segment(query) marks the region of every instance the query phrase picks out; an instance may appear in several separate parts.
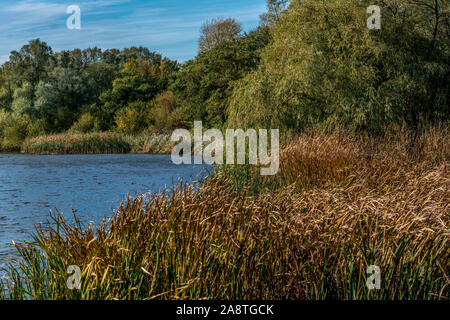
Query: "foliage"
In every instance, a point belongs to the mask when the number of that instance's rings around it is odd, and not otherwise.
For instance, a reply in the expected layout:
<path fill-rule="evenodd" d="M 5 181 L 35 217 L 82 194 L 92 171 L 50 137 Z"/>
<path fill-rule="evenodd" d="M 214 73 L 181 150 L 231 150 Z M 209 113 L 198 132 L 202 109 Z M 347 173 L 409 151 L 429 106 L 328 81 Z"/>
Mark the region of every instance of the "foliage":
<path fill-rule="evenodd" d="M 150 52 L 147 48 L 135 47 L 118 50 L 113 49 L 104 51 L 97 48 L 67 50 L 55 53 L 47 44 L 37 39 L 22 47 L 21 51 L 13 51 L 8 62 L 0 66 L 0 109 L 12 113 L 14 117 L 29 117 L 33 129 L 30 133 L 50 134 L 64 132 L 70 129 L 81 132 L 88 132 L 100 130 L 106 131 L 115 129 L 115 117 L 120 110 L 122 115 L 134 105 L 142 102 L 149 103 L 157 94 L 166 90 L 173 73 L 178 70 L 178 63 L 161 57 L 161 55 Z M 142 123 L 135 123 L 128 131 L 136 131 L 135 127 L 141 129 Z M 139 121 L 149 121 L 138 117 L 134 118 Z"/>
<path fill-rule="evenodd" d="M 185 119 L 186 117 L 184 111 L 178 105 L 177 100 L 172 91 L 167 91 L 161 94 L 160 94 L 154 99 L 150 117 L 153 124 L 152 128 L 155 130 L 160 131 L 172 130 L 178 128 L 182 128 L 186 126 Z"/>
<path fill-rule="evenodd" d="M 175 94 L 181 106 L 186 112 L 189 121 L 201 120 L 206 124 L 210 126 L 222 126 L 226 121 L 227 108 L 229 103 L 228 99 L 232 91 L 233 82 L 242 78 L 247 74 L 257 68 L 260 60 L 260 50 L 266 46 L 270 41 L 270 34 L 268 28 L 262 27 L 256 30 L 241 36 L 231 41 L 227 41 L 204 53 L 199 54 L 194 60 L 189 61 L 183 65 L 180 71 L 172 82 L 170 88 Z"/>
<path fill-rule="evenodd" d="M 264 25 L 272 26 L 276 24 L 280 18 L 282 13 L 286 10 L 287 6 L 288 6 L 289 0 L 267 0 L 267 7 L 268 11 L 260 16 L 261 24 Z"/>
<path fill-rule="evenodd" d="M 74 123 L 70 129 L 69 132 L 74 133 L 88 133 L 92 132 L 99 131 L 99 129 L 98 120 L 89 113 L 85 113 L 79 118 L 77 122 Z"/>
<path fill-rule="evenodd" d="M 129 144 L 123 136 L 116 133 L 110 133 L 107 132 L 103 133 L 75 134 L 62 134 L 46 136 L 42 136 L 31 139 L 27 139 L 23 145 L 22 150 L 23 152 L 33 154 L 83 154 L 114 153 L 126 153 L 130 152 L 131 148 Z"/>
<path fill-rule="evenodd" d="M 96 228 L 85 226 L 76 218 L 73 226 L 56 213 L 49 224 L 36 228 L 34 242 L 16 245 L 20 258 L 7 267 L 6 295 L 0 292 L 0 298 L 28 299 L 450 299 L 449 266 L 449 114 L 449 13 L 444 0 L 355 1 L 351 0 L 292 0 L 286 9 L 286 0 L 268 0 L 269 10 L 262 18 L 262 26 L 243 35 L 234 20 L 214 20 L 203 27 L 198 57 L 181 65 L 141 47 L 103 50 L 95 48 L 54 53 L 45 43 L 34 39 L 0 67 L 0 141 L 2 150 L 17 150 L 22 145 L 22 152 L 42 154 L 136 152 L 169 153 L 173 146 L 166 131 L 179 127 L 190 127 L 195 120 L 203 120 L 206 126 L 244 128 L 284 128 L 279 175 L 261 177 L 257 166 L 222 167 L 198 186 L 178 185 L 169 193 L 152 194 L 124 201 L 111 219 Z M 382 6 L 382 30 L 369 30 L 366 25 L 368 5 Z M 67 290 L 67 265 L 78 265 L 82 270 L 82 290 Z M 376 265 L 382 269 L 382 290 L 367 290 L 367 266 Z M 71 134 L 48 135 L 70 129 Z M 120 132 L 93 132 L 115 130 Z"/>
<path fill-rule="evenodd" d="M 15 151 L 19 150 L 28 133 L 28 127 L 30 122 L 29 117 L 25 116 L 19 116 L 8 113 L 0 109 L 0 151 Z"/>
<path fill-rule="evenodd" d="M 181 127 L 191 127 L 195 120 L 202 120 L 205 126 L 223 129 L 227 127 L 275 127 L 299 132 L 319 124 L 329 128 L 341 127 L 378 134 L 389 124 L 406 122 L 412 128 L 432 122 L 448 122 L 449 62 L 449 12 L 443 0 L 351 1 L 267 0 L 268 11 L 261 18 L 261 26 L 247 33 L 242 33 L 239 23 L 233 19 L 218 18 L 206 22 L 200 31 L 200 49 L 197 56 L 181 65 L 143 47 L 103 50 L 96 48 L 67 50 L 54 53 L 46 43 L 36 39 L 11 54 L 10 59 L 0 67 L 0 108 L 15 118 L 27 117 L 30 135 L 62 133 L 72 128 L 81 132 L 116 130 L 135 134 L 146 129 L 162 132 Z M 379 4 L 382 10 L 382 30 L 369 30 L 366 25 L 368 5 Z M 172 95 L 173 103 L 159 101 L 163 95 Z M 18 143 L 22 135 L 10 129 L 10 133 L 20 137 L 10 139 Z"/>
<path fill-rule="evenodd" d="M 237 36 L 241 33 L 242 29 L 240 24 L 236 22 L 236 20 L 232 18 L 225 19 L 223 18 L 217 18 L 211 20 L 204 23 L 201 29 L 199 43 L 199 52 L 202 53 L 206 52 L 223 43 L 231 41 L 237 38 Z"/>
<path fill-rule="evenodd" d="M 148 111 L 148 107 L 146 103 L 140 102 L 132 103 L 125 108 L 118 111 L 115 116 L 116 128 L 118 132 L 128 133 L 132 133 L 136 134 L 148 127 L 148 117 L 147 115 Z"/>
<path fill-rule="evenodd" d="M 248 75 L 235 86 L 229 109 L 230 127 L 276 127 L 300 130 L 321 123 L 331 127 L 342 126 L 356 130 L 367 130 L 379 133 L 386 124 L 405 122 L 412 126 L 418 126 L 421 122 L 448 118 L 449 66 L 449 40 L 444 22 L 430 24 L 429 17 L 435 14 L 433 10 L 414 1 L 405 0 L 382 3 L 382 30 L 369 30 L 366 25 L 367 18 L 366 9 L 374 1 L 333 0 L 329 1 L 292 1 L 289 8 L 273 29 L 273 41 L 265 50 L 258 70 Z M 438 1 L 437 13 L 445 19 L 444 2 Z M 431 5 L 435 1 L 425 1 Z"/>
<path fill-rule="evenodd" d="M 298 136 L 283 152 L 289 163 L 283 169 L 281 185 L 269 192 L 264 191 L 252 196 L 245 192 L 251 185 L 235 191 L 226 172 L 222 172 L 204 181 L 200 188 L 179 186 L 169 194 L 152 194 L 124 201 L 111 219 L 94 228 L 91 224 L 84 226 L 76 217 L 73 226 L 56 212 L 49 223 L 36 229 L 33 243 L 16 244 L 21 259 L 10 264 L 7 270 L 10 279 L 5 285 L 8 291 L 4 296 L 14 299 L 221 299 L 256 300 L 263 299 L 422 300 L 449 299 L 450 252 L 448 248 L 449 224 L 449 143 L 448 128 L 428 128 L 416 140 L 414 132 L 401 130 L 377 139 L 375 148 L 373 138 L 348 135 L 344 132 Z M 81 290 L 69 290 L 66 284 L 69 264 L 81 267 Z M 381 290 L 369 290 L 366 284 L 370 264 L 381 268 Z"/>
<path fill-rule="evenodd" d="M 162 154 L 171 154 L 174 145 L 170 138 L 172 135 L 157 133 L 144 132 L 138 135 L 129 135 L 125 137 L 131 146 L 132 152 L 137 153 Z"/>

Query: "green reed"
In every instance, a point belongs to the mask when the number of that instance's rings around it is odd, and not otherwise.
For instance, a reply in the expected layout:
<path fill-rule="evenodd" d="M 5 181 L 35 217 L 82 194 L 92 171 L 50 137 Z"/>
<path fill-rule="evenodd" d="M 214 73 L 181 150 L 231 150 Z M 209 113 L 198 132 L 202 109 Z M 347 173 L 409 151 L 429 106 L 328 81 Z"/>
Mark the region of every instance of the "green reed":
<path fill-rule="evenodd" d="M 319 134 L 305 134 L 292 141 L 282 152 L 282 170 L 278 176 L 270 178 L 252 178 L 253 169 L 246 168 L 248 177 L 236 184 L 236 177 L 227 171 L 217 171 L 197 188 L 180 184 L 171 193 L 151 194 L 125 200 L 109 220 L 96 227 L 85 226 L 77 219 L 71 224 L 58 213 L 51 215 L 49 224 L 36 229 L 32 243 L 16 244 L 20 259 L 10 263 L 6 271 L 9 276 L 3 298 L 24 299 L 318 299 L 450 299 L 449 200 L 449 142 L 447 129 L 431 128 L 417 138 L 405 131 L 380 138 L 354 137 L 343 133 Z M 66 268 L 75 264 L 81 268 L 81 290 L 68 290 Z M 381 290 L 369 290 L 367 267 L 376 264 L 381 270 Z M 257 190 L 251 181 L 259 181 L 262 185 Z"/>

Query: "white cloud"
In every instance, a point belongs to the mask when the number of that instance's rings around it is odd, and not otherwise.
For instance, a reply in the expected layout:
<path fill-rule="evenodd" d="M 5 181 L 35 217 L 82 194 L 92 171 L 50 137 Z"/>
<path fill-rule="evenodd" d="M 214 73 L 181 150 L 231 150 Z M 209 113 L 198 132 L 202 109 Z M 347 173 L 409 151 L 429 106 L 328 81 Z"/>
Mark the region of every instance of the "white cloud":
<path fill-rule="evenodd" d="M 208 2 L 194 3 L 186 6 L 174 0 L 156 0 L 137 4 L 131 0 L 72 1 L 82 8 L 82 30 L 67 30 L 65 23 L 68 16 L 66 10 L 69 2 L 37 0 L 23 0 L 14 4 L 0 6 L 0 21 L 9 21 L 0 25 L 0 64 L 8 59 L 10 51 L 17 50 L 31 39 L 39 38 L 52 46 L 55 51 L 64 49 L 83 48 L 94 46 L 105 48 L 115 47 L 120 48 L 136 45 L 142 45 L 175 59 L 183 61 L 195 56 L 200 27 L 205 20 L 220 16 L 225 17 L 233 17 L 243 24 L 245 30 L 255 26 L 258 20 L 259 14 L 265 10 L 265 0 L 242 0 L 242 6 L 231 5 L 237 1 L 227 0 L 212 0 Z"/>

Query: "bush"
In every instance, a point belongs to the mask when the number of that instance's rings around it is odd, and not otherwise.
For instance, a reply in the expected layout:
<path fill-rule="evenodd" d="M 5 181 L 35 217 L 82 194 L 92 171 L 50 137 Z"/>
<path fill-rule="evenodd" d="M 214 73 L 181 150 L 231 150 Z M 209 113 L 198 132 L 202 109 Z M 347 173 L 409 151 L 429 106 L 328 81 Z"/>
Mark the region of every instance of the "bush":
<path fill-rule="evenodd" d="M 153 102 L 153 107 L 150 114 L 153 124 L 153 129 L 161 131 L 169 131 L 178 128 L 183 128 L 186 124 L 186 116 L 183 110 L 178 106 L 177 101 L 175 95 L 171 91 L 167 91 L 157 96 Z"/>
<path fill-rule="evenodd" d="M 88 133 L 92 132 L 99 131 L 99 124 L 98 120 L 89 113 L 84 113 L 79 119 L 70 129 L 69 132 L 74 133 Z"/>
<path fill-rule="evenodd" d="M 27 136 L 28 132 L 28 127 L 30 123 L 30 119 L 27 115 L 19 116 L 2 111 L 0 113 L 0 149 L 4 151 L 19 151 L 23 142 Z"/>
<path fill-rule="evenodd" d="M 109 220 L 96 228 L 82 225 L 77 219 L 72 226 L 56 213 L 50 223 L 37 228 L 34 242 L 16 245 L 22 259 L 10 265 L 8 272 L 10 279 L 5 286 L 12 299 L 174 299 L 264 300 L 293 299 L 363 299 L 398 300 L 450 299 L 448 273 L 450 269 L 448 197 L 449 167 L 450 154 L 448 128 L 429 128 L 417 137 L 413 132 L 398 130 L 379 138 L 348 135 L 343 132 L 328 134 L 317 132 L 297 137 L 282 153 L 287 164 L 278 178 L 282 179 L 277 188 L 250 196 L 246 187 L 235 191 L 230 184 L 230 177 L 224 172 L 209 178 L 198 188 L 181 185 L 170 193 L 148 195 L 124 201 Z M 66 269 L 70 264 L 81 267 L 81 290 L 68 290 Z M 368 290 L 366 268 L 371 265 L 381 267 L 381 290 Z"/>
<path fill-rule="evenodd" d="M 142 102 L 137 102 L 131 104 L 125 108 L 118 111 L 115 116 L 116 130 L 123 133 L 129 133 L 136 134 L 147 128 L 148 126 L 147 104 Z"/>

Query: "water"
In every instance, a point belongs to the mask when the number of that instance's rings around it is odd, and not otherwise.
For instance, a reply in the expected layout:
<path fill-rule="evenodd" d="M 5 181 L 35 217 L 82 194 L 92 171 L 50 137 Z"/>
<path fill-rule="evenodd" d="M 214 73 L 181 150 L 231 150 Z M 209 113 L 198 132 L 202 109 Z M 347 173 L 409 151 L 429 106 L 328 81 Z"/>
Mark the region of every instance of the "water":
<path fill-rule="evenodd" d="M 70 218 L 74 209 L 84 223 L 101 223 L 103 219 L 112 216 L 112 210 L 117 208 L 126 195 L 136 195 L 150 191 L 155 192 L 172 187 L 172 181 L 176 182 L 180 179 L 192 182 L 199 180 L 211 170 L 207 166 L 174 165 L 171 161 L 170 156 L 160 155 L 137 155 L 133 154 L 117 155 L 69 155 L 53 156 L 10 154 L 0 154 L 0 268 L 6 259 L 14 256 L 15 250 L 12 246 L 12 241 L 30 240 L 30 234 L 36 225 L 46 223 L 50 210 L 58 209 L 66 217 Z"/>

